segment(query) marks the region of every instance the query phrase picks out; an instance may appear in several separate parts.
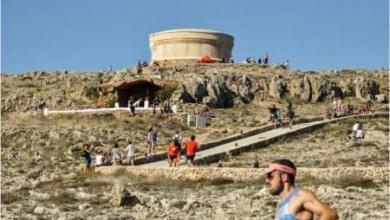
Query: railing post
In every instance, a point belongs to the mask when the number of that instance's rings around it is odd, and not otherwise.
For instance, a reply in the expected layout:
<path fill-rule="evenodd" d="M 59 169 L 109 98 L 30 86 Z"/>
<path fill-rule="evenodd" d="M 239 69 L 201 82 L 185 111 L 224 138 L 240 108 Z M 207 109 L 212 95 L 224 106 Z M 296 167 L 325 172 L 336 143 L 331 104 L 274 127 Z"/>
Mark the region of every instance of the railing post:
<path fill-rule="evenodd" d="M 47 116 L 48 114 L 48 108 L 44 108 L 43 112 L 44 116 Z"/>

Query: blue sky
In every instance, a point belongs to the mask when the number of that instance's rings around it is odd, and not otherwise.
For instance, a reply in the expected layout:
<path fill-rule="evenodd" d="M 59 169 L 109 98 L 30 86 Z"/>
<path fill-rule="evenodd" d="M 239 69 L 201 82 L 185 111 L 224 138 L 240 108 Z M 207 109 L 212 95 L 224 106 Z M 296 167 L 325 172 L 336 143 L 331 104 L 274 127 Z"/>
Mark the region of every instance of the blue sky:
<path fill-rule="evenodd" d="M 38 70 L 47 70 L 95 71 L 106 69 L 111 65 L 117 70 L 136 64 L 139 59 L 150 60 L 150 55 L 148 37 L 150 33 L 169 29 L 186 28 L 198 28 L 215 30 L 227 33 L 234 36 L 235 40 L 233 55 L 236 61 L 240 61 L 250 56 L 260 57 L 266 52 L 270 53 L 270 63 L 280 63 L 288 57 L 293 69 L 309 70 L 355 68 L 375 69 L 388 66 L 389 58 L 389 0 L 321 0 L 317 1 L 305 0 L 274 0 L 270 1 L 250 0 L 237 1 L 229 0 L 199 1 L 171 0 L 158 1 L 146 0 L 140 1 L 117 0 L 1 0 L 1 72 L 16 73 Z"/>

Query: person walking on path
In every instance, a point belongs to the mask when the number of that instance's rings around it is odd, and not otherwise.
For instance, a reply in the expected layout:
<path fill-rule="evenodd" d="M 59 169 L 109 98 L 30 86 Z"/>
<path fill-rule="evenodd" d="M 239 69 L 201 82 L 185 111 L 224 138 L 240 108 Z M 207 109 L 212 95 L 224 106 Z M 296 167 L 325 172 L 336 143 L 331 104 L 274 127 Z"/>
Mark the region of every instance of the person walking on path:
<path fill-rule="evenodd" d="M 193 164 L 197 149 L 199 145 L 198 144 L 195 140 L 195 135 L 191 135 L 190 141 L 189 139 L 185 144 L 186 154 L 186 159 L 188 167 L 193 167 Z"/>
<path fill-rule="evenodd" d="M 294 112 L 291 108 L 287 113 L 288 121 L 289 128 L 292 129 L 293 122 L 295 113 Z"/>
<path fill-rule="evenodd" d="M 302 189 L 295 187 L 295 179 L 297 172 L 295 165 L 290 160 L 284 159 L 276 160 L 270 163 L 265 173 L 266 177 L 266 182 L 270 195 L 279 196 L 280 201 L 277 208 L 275 216 L 275 220 L 281 220 L 312 219 L 314 215 L 318 215 L 318 219 L 323 219 L 334 220 L 338 219 L 338 214 L 326 204 L 318 199 L 313 192 L 307 189 Z"/>
<path fill-rule="evenodd" d="M 127 151 L 127 159 L 128 164 L 132 164 L 130 165 L 134 166 L 135 154 L 135 149 L 136 151 L 135 144 L 131 143 L 133 142 L 129 140 L 128 143 L 128 145 L 126 149 Z"/>
<path fill-rule="evenodd" d="M 112 159 L 112 165 L 115 166 L 119 165 L 121 159 L 121 155 L 118 143 L 115 143 L 111 151 Z"/>
<path fill-rule="evenodd" d="M 157 143 L 157 138 L 158 134 L 155 126 L 152 126 L 151 137 L 151 145 L 150 154 L 153 155 L 154 153 L 155 147 Z"/>
<path fill-rule="evenodd" d="M 92 160 L 91 153 L 91 145 L 89 144 L 84 144 L 83 147 L 83 152 L 82 156 L 84 157 L 85 166 L 84 167 L 84 173 L 90 172 L 92 170 L 91 165 Z"/>
<path fill-rule="evenodd" d="M 148 131 L 147 136 L 147 157 L 151 156 L 154 152 L 154 149 L 156 145 L 157 141 L 157 132 L 155 126 L 151 126 Z"/>

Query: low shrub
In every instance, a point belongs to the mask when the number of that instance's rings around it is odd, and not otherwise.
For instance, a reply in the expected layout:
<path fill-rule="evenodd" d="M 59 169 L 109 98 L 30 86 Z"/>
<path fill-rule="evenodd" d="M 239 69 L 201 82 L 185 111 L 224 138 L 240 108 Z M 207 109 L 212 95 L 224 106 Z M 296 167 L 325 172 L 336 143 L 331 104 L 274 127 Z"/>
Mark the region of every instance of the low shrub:
<path fill-rule="evenodd" d="M 95 97 L 95 98 L 99 97 L 99 95 L 98 88 L 96 87 L 90 86 L 92 87 L 84 87 L 83 92 L 87 97 Z"/>

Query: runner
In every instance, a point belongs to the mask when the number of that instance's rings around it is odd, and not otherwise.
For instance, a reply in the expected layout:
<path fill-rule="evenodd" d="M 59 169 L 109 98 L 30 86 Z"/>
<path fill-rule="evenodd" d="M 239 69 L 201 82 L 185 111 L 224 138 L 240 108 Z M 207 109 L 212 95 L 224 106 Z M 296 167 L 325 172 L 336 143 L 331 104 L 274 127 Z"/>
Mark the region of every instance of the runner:
<path fill-rule="evenodd" d="M 318 219 L 330 219 L 328 220 L 338 219 L 337 213 L 331 209 L 328 205 L 322 202 L 309 190 L 296 188 L 294 184 L 297 171 L 296 167 L 291 161 L 284 159 L 272 161 L 266 171 L 266 181 L 271 195 L 278 195 L 280 200 L 274 219 L 279 220 L 313 219 L 313 215 L 318 215 Z"/>
<path fill-rule="evenodd" d="M 181 136 L 179 131 L 177 130 L 176 129 L 174 136 L 172 138 L 175 144 L 177 141 L 178 145 L 178 155 L 176 159 L 176 164 L 180 164 L 181 151 L 182 145 L 182 136 Z"/>
<path fill-rule="evenodd" d="M 171 144 L 168 145 L 167 150 L 168 159 L 169 167 L 172 167 L 172 165 L 176 167 L 177 165 L 177 161 L 178 149 L 177 147 L 178 143 L 173 140 L 172 140 Z"/>
<path fill-rule="evenodd" d="M 195 156 L 198 145 L 198 144 L 195 140 L 195 136 L 193 135 L 191 135 L 191 140 L 189 140 L 185 143 L 186 153 L 186 158 L 188 167 L 193 167 L 193 163 Z"/>

